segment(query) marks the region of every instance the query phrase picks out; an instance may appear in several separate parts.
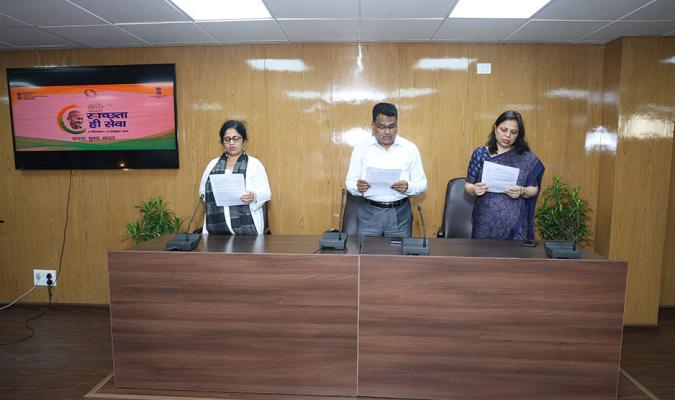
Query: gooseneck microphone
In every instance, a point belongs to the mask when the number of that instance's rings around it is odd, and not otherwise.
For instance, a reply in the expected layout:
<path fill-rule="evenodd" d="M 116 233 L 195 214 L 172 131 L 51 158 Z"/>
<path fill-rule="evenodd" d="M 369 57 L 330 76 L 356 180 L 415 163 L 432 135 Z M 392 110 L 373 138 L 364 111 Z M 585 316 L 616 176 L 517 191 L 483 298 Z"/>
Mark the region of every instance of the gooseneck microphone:
<path fill-rule="evenodd" d="M 200 204 L 203 204 L 204 196 L 204 194 L 201 194 L 195 205 L 192 215 L 186 228 L 186 232 L 189 233 L 190 231 L 190 227 L 194 219 L 199 208 Z"/>
<path fill-rule="evenodd" d="M 430 250 L 427 241 L 425 222 L 424 222 L 421 205 L 417 205 L 424 237 L 422 238 L 404 238 L 403 240 L 402 253 L 405 255 L 430 255 Z"/>
<path fill-rule="evenodd" d="M 190 233 L 190 227 L 195 217 L 200 204 L 203 204 L 204 195 L 201 194 L 196 204 L 192 215 L 186 228 L 186 232 L 177 233 L 174 239 L 167 241 L 165 246 L 166 250 L 175 251 L 190 251 L 197 247 L 201 239 L 201 234 L 197 233 Z"/>
<path fill-rule="evenodd" d="M 423 247 L 427 247 L 427 238 L 425 224 L 423 216 L 422 209 L 421 205 L 418 204 L 417 206 L 418 212 L 420 216 L 421 224 L 424 238 Z"/>
<path fill-rule="evenodd" d="M 330 248 L 334 249 L 341 250 L 346 248 L 347 234 L 342 232 L 342 226 L 344 215 L 344 204 L 346 192 L 345 188 L 342 188 L 341 191 L 340 212 L 339 217 L 339 225 L 337 230 L 333 229 L 329 231 L 323 233 L 322 237 L 319 244 L 320 248 Z"/>
<path fill-rule="evenodd" d="M 344 203 L 346 191 L 346 189 L 342 187 L 341 192 L 340 211 L 338 224 L 338 228 L 340 236 L 340 240 L 341 239 L 343 222 L 344 216 Z"/>

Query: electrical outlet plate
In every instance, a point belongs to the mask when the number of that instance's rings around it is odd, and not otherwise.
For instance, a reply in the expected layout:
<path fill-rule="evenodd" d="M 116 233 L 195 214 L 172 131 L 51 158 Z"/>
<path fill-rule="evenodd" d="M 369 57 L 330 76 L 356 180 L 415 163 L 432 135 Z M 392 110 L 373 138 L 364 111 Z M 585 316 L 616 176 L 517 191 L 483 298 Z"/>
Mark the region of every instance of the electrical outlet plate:
<path fill-rule="evenodd" d="M 47 283 L 47 275 L 51 273 L 51 279 L 53 282 L 52 286 L 56 286 L 56 270 L 52 270 L 34 269 L 33 272 L 34 281 L 34 285 L 39 286 L 49 286 Z"/>

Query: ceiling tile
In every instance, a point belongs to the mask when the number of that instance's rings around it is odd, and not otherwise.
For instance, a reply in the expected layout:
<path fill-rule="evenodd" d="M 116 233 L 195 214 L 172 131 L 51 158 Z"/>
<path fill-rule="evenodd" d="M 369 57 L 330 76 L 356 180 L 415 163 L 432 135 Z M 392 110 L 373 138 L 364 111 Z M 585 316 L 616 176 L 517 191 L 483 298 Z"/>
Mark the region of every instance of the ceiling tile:
<path fill-rule="evenodd" d="M 266 0 L 265 3 L 272 16 L 276 18 L 289 18 L 293 19 L 304 18 L 359 18 L 359 0 L 342 0 L 338 1 L 332 0 Z"/>
<path fill-rule="evenodd" d="M 450 41 L 479 42 L 499 42 L 503 40 L 513 33 L 527 21 L 526 19 L 482 19 L 452 18 L 444 21 L 440 28 L 432 40 Z"/>
<path fill-rule="evenodd" d="M 287 41 L 286 37 L 275 20 L 253 20 L 249 21 L 229 21 L 207 22 L 202 22 L 196 23 L 217 40 L 222 43 L 262 42 L 279 41 Z"/>
<path fill-rule="evenodd" d="M 429 41 L 443 21 L 440 19 L 414 19 L 410 20 L 394 19 L 382 19 L 380 20 L 361 20 L 360 35 L 362 41 Z"/>
<path fill-rule="evenodd" d="M 611 41 L 619 37 L 626 36 L 646 36 L 661 35 L 675 30 L 675 21 L 618 21 L 589 36 L 584 38 L 584 40 L 599 40 L 607 42 Z"/>
<path fill-rule="evenodd" d="M 516 41 L 521 42 L 573 42 L 578 40 L 599 28 L 609 23 L 611 21 L 530 21 L 506 41 L 511 42 Z"/>
<path fill-rule="evenodd" d="M 89 26 L 67 27 L 53 27 L 45 28 L 49 31 L 79 43 L 92 47 L 125 46 L 137 46 L 147 44 L 112 25 L 105 25 L 103 26 Z"/>
<path fill-rule="evenodd" d="M 312 20 L 308 19 L 294 20 L 283 20 L 278 20 L 279 24 L 289 40 L 298 42 L 327 41 L 358 41 L 358 19 L 328 20 Z"/>
<path fill-rule="evenodd" d="M 70 0 L 73 2 L 101 17 L 113 23 L 155 22 L 160 22 L 191 21 L 193 20 L 164 0 L 116 0 L 112 1 L 96 0 Z"/>
<path fill-rule="evenodd" d="M 0 27 L 25 27 L 30 26 L 14 19 L 7 17 L 3 15 L 0 15 Z"/>
<path fill-rule="evenodd" d="M 650 2 L 652 0 L 553 0 L 545 7 L 534 15 L 531 19 L 577 20 L 616 20 Z"/>
<path fill-rule="evenodd" d="M 22 27 L 18 28 L 0 28 L 0 41 L 16 46 L 23 47 L 37 47 L 42 46 L 49 47 L 58 46 L 81 47 L 81 46 L 68 40 L 37 28 L 27 27 Z"/>
<path fill-rule="evenodd" d="M 521 19 L 447 19 L 457 0 L 262 0 L 277 20 L 200 21 L 196 23 L 169 0 L 0 0 L 0 41 L 12 47 L 81 47 L 84 43 L 88 46 L 139 46 L 161 44 L 300 42 L 411 41 L 510 42 L 605 43 L 621 36 L 640 35 L 675 35 L 675 0 L 553 0 L 528 21 Z M 24 31 L 2 30 L 10 28 L 29 29 Z M 28 33 L 24 39 L 18 32 Z"/>
<path fill-rule="evenodd" d="M 191 43 L 213 43 L 216 41 L 199 28 L 193 23 L 164 23 L 160 24 L 132 24 L 128 25 L 120 24 L 119 27 L 153 44 L 168 44 Z"/>
<path fill-rule="evenodd" d="M 105 24 L 106 22 L 99 18 L 91 14 L 64 0 L 52 0 L 48 1 L 40 0 L 2 0 L 0 3 L 0 12 L 29 24 L 39 26 L 80 25 L 88 25 Z"/>
<path fill-rule="evenodd" d="M 414 1 L 406 0 L 361 0 L 361 18 L 446 18 L 455 5 L 458 0 L 418 0 Z"/>
<path fill-rule="evenodd" d="M 625 18 L 627 20 L 675 20 L 675 1 L 671 0 L 658 0 L 654 2 Z"/>

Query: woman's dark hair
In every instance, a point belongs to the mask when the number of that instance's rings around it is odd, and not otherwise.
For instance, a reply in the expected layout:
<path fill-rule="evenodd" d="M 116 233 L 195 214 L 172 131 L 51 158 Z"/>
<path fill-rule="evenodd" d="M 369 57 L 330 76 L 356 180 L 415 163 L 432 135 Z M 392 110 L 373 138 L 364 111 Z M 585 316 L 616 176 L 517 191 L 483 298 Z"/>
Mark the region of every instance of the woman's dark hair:
<path fill-rule="evenodd" d="M 517 122 L 518 128 L 518 134 L 514 143 L 513 147 L 517 154 L 520 154 L 531 149 L 525 140 L 525 129 L 523 120 L 521 114 L 517 111 L 508 110 L 504 112 L 497 118 L 489 135 L 487 145 L 488 149 L 491 154 L 497 153 L 497 146 L 495 134 L 495 130 L 502 122 L 509 120 L 513 120 Z"/>
<path fill-rule="evenodd" d="M 234 129 L 241 135 L 243 142 L 247 142 L 247 133 L 245 124 L 243 121 L 233 120 L 227 120 L 222 126 L 219 133 L 220 139 L 221 144 L 223 144 L 223 139 L 226 131 L 230 129 Z"/>

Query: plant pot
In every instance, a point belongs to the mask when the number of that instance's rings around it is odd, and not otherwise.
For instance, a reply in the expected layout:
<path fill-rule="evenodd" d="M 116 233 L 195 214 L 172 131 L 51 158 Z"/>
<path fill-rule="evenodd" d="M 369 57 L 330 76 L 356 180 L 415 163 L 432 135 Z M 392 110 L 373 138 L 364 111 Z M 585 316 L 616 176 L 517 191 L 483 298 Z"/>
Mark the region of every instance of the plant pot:
<path fill-rule="evenodd" d="M 544 244 L 546 254 L 549 258 L 562 259 L 579 259 L 581 254 L 580 250 L 575 250 L 574 243 L 567 241 L 545 241 Z"/>

